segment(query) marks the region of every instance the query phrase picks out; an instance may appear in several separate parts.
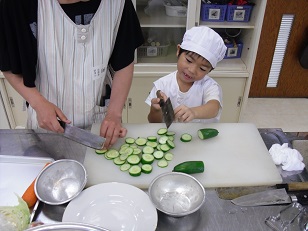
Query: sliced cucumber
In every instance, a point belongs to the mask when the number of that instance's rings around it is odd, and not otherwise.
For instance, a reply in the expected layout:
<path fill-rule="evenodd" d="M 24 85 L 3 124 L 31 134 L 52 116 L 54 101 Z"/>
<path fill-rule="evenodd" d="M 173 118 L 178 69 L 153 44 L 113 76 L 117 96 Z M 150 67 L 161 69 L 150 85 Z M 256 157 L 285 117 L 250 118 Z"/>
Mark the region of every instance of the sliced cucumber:
<path fill-rule="evenodd" d="M 165 134 L 168 136 L 174 136 L 175 134 L 175 132 L 173 131 L 169 131 Z"/>
<path fill-rule="evenodd" d="M 171 161 L 173 158 L 173 154 L 169 152 L 167 153 L 165 153 L 164 157 L 167 161 Z"/>
<path fill-rule="evenodd" d="M 152 167 L 150 164 L 145 164 L 141 166 L 141 168 L 142 172 L 147 174 L 151 173 L 153 168 Z"/>
<path fill-rule="evenodd" d="M 146 146 L 150 146 L 154 148 L 156 148 L 158 144 L 157 142 L 153 141 L 148 141 L 146 144 Z"/>
<path fill-rule="evenodd" d="M 139 164 L 141 159 L 140 158 L 138 155 L 131 155 L 126 159 L 129 164 L 135 165 Z"/>
<path fill-rule="evenodd" d="M 104 154 L 109 150 L 105 149 L 97 149 L 95 150 L 96 154 L 100 155 Z"/>
<path fill-rule="evenodd" d="M 155 159 L 162 159 L 164 155 L 164 153 L 165 152 L 161 151 L 158 150 L 154 152 L 153 155 Z"/>
<path fill-rule="evenodd" d="M 152 164 L 154 161 L 154 156 L 150 154 L 142 154 L 141 161 L 142 164 Z"/>
<path fill-rule="evenodd" d="M 168 139 L 172 141 L 174 141 L 174 136 L 168 136 Z"/>
<path fill-rule="evenodd" d="M 154 152 L 154 148 L 150 146 L 145 146 L 142 151 L 144 154 L 152 154 Z"/>
<path fill-rule="evenodd" d="M 161 151 L 161 145 L 159 143 L 156 148 L 157 150 Z"/>
<path fill-rule="evenodd" d="M 141 153 L 142 152 L 140 148 L 134 148 L 133 150 L 133 154 L 137 155 Z"/>
<path fill-rule="evenodd" d="M 120 155 L 118 151 L 114 149 L 111 149 L 106 152 L 106 156 L 111 159 L 113 159 L 119 156 Z"/>
<path fill-rule="evenodd" d="M 114 164 L 118 165 L 122 165 L 127 161 L 125 160 L 121 160 L 120 157 L 115 157 L 117 158 L 113 159 Z"/>
<path fill-rule="evenodd" d="M 136 165 L 132 165 L 134 166 L 131 166 L 129 170 L 129 174 L 132 176 L 140 176 L 141 174 L 141 170 L 140 166 Z"/>
<path fill-rule="evenodd" d="M 130 169 L 131 165 L 127 163 L 124 163 L 124 164 L 120 166 L 120 170 L 122 171 L 126 171 Z"/>
<path fill-rule="evenodd" d="M 190 134 L 186 133 L 182 134 L 182 135 L 180 139 L 182 142 L 190 142 L 192 140 L 192 136 Z"/>
<path fill-rule="evenodd" d="M 147 139 L 149 141 L 156 142 L 157 141 L 157 137 L 155 136 L 148 136 Z"/>
<path fill-rule="evenodd" d="M 109 160 L 114 159 L 109 157 L 108 157 L 106 152 L 104 155 L 107 160 Z"/>
<path fill-rule="evenodd" d="M 161 144 L 166 144 L 167 140 L 168 140 L 168 136 L 162 136 L 160 137 L 158 142 Z"/>
<path fill-rule="evenodd" d="M 167 133 L 168 132 L 167 128 L 160 128 L 157 132 L 158 135 L 163 135 Z"/>
<path fill-rule="evenodd" d="M 131 144 L 130 147 L 134 149 L 137 148 L 138 148 L 138 146 L 134 144 Z"/>
<path fill-rule="evenodd" d="M 161 151 L 166 152 L 170 150 L 170 149 L 169 145 L 165 144 L 162 144 L 160 147 Z"/>
<path fill-rule="evenodd" d="M 175 147 L 175 146 L 174 142 L 168 139 L 166 142 L 167 145 L 172 149 L 176 148 Z"/>
<path fill-rule="evenodd" d="M 128 144 L 134 144 L 135 143 L 135 139 L 130 137 L 129 137 L 125 139 L 125 142 Z"/>
<path fill-rule="evenodd" d="M 140 137 L 136 139 L 135 142 L 138 146 L 144 146 L 146 144 L 147 140 L 146 138 Z"/>
<path fill-rule="evenodd" d="M 131 147 L 128 147 L 120 149 L 119 153 L 121 154 L 125 154 L 129 155 L 133 154 L 134 149 Z"/>
<path fill-rule="evenodd" d="M 129 155 L 126 153 L 122 154 L 120 154 L 119 159 L 122 160 L 122 161 L 127 159 Z"/>
<path fill-rule="evenodd" d="M 120 149 L 131 146 L 127 143 L 123 144 L 120 146 Z"/>
<path fill-rule="evenodd" d="M 168 166 L 168 162 L 164 159 L 162 159 L 158 161 L 157 165 L 162 168 L 164 168 Z"/>

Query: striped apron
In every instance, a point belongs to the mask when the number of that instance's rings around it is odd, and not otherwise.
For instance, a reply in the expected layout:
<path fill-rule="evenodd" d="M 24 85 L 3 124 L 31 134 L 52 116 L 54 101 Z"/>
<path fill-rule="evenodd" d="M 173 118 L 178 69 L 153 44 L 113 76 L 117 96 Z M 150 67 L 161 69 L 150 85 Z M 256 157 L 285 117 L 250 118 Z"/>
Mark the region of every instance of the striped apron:
<path fill-rule="evenodd" d="M 100 107 L 99 104 L 107 81 L 111 87 L 111 78 L 109 73 L 108 62 L 111 55 L 121 18 L 125 0 L 102 0 L 99 7 L 88 25 L 76 25 L 64 12 L 57 0 L 38 0 L 38 26 L 37 38 L 38 44 L 38 56 L 36 86 L 42 95 L 48 100 L 58 106 L 72 123 L 74 125 L 83 128 L 87 128 L 95 122 L 102 121 L 106 112 L 106 107 Z M 38 125 L 35 111 L 29 105 L 28 112 L 28 119 L 27 128 L 37 129 Z"/>

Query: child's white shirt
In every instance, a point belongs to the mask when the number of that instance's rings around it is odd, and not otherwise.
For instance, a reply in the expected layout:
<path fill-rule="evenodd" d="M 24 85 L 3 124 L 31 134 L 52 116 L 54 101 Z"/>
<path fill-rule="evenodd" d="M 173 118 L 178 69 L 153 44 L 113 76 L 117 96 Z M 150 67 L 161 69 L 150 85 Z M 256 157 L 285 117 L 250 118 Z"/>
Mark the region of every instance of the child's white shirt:
<path fill-rule="evenodd" d="M 222 90 L 220 86 L 217 82 L 207 75 L 202 79 L 198 81 L 195 81 L 191 88 L 186 92 L 184 93 L 180 91 L 176 78 L 176 71 L 158 79 L 154 82 L 154 86 L 151 91 L 149 95 L 145 101 L 148 105 L 151 105 L 151 99 L 157 98 L 156 93 L 157 90 L 160 90 L 166 94 L 170 99 L 172 103 L 174 109 L 180 105 L 184 105 L 188 107 L 195 107 L 200 106 L 205 104 L 211 100 L 216 100 L 220 102 L 220 110 L 215 118 L 207 119 L 197 119 L 190 121 L 192 122 L 211 123 L 215 122 L 219 122 L 221 114 L 222 108 Z"/>

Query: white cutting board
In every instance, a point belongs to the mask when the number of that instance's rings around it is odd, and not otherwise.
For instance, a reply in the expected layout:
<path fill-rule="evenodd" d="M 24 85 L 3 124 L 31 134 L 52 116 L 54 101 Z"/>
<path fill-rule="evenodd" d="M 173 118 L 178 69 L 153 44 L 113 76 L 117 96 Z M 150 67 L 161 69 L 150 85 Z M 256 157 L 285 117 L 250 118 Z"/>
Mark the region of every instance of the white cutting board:
<path fill-rule="evenodd" d="M 169 127 L 169 131 L 177 132 L 174 140 L 176 147 L 171 151 L 174 155 L 173 160 L 169 162 L 169 166 L 165 168 L 160 168 L 156 165 L 157 161 L 153 163 L 153 170 L 151 174 L 143 174 L 138 177 L 132 177 L 126 172 L 121 172 L 119 168 L 112 161 L 108 160 L 102 155 L 97 155 L 93 149 L 87 148 L 84 164 L 88 174 L 88 179 L 87 186 L 89 186 L 104 182 L 118 182 L 130 184 L 143 189 L 147 189 L 151 181 L 160 174 L 172 171 L 173 167 L 178 164 L 185 161 L 200 160 L 204 161 L 205 169 L 204 173 L 193 174 L 202 184 L 205 187 L 228 187 L 245 186 L 274 185 L 283 181 L 255 125 L 247 123 L 218 123 L 212 124 L 190 123 L 174 123 Z M 166 127 L 161 123 L 153 123 L 149 124 L 123 124 L 128 130 L 127 137 L 146 137 L 152 135 L 156 135 L 159 128 Z M 206 140 L 200 140 L 197 135 L 197 131 L 201 128 L 216 128 L 219 132 L 219 136 Z M 193 137 L 191 142 L 185 143 L 180 141 L 180 136 L 184 133 L 190 133 Z M 92 133 L 99 134 L 99 124 L 92 125 Z M 124 143 L 124 139 L 119 139 L 114 147 L 117 148 Z"/>

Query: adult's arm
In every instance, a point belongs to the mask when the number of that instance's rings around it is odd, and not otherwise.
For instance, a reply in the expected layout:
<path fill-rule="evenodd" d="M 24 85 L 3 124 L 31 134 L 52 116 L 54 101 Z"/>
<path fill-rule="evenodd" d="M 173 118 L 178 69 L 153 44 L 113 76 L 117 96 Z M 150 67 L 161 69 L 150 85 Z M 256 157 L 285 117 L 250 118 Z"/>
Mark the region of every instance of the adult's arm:
<path fill-rule="evenodd" d="M 71 123 L 70 122 L 59 108 L 50 102 L 44 97 L 39 92 L 36 87 L 26 87 L 24 84 L 23 79 L 21 75 L 14 74 L 8 71 L 4 71 L 3 74 L 8 81 L 12 86 L 31 106 L 35 110 L 37 114 L 38 125 L 42 128 L 52 131 L 56 132 L 63 133 L 64 131 L 57 120 L 57 118 L 67 123 Z"/>
<path fill-rule="evenodd" d="M 107 112 L 105 117 L 101 125 L 100 131 L 100 135 L 106 138 L 106 143 L 105 141 L 104 147 L 107 149 L 111 147 L 115 143 L 119 137 L 125 137 L 127 130 L 122 125 L 122 111 L 130 89 L 133 76 L 134 64 L 133 62 L 121 70 L 116 71 L 113 77 L 112 88 L 110 100 Z"/>

